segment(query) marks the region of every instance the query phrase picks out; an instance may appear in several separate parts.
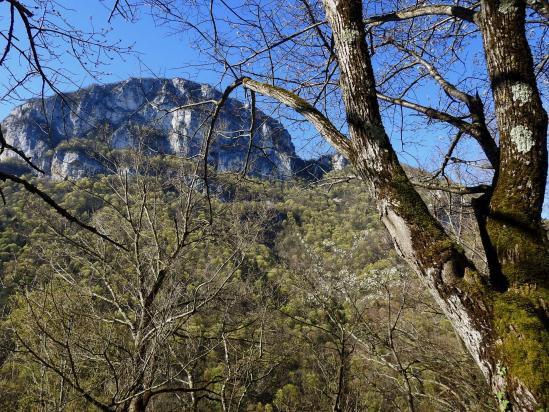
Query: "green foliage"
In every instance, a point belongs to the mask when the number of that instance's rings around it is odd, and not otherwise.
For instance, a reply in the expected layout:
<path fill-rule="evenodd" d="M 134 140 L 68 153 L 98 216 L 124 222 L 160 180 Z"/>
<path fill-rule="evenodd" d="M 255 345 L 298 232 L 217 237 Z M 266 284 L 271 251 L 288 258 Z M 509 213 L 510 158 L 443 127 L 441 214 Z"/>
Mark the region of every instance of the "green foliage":
<path fill-rule="evenodd" d="M 399 261 L 367 192 L 357 183 L 339 184 L 326 191 L 322 185 L 314 187 L 286 183 L 242 182 L 232 175 L 218 176 L 212 180 L 213 191 L 219 195 L 211 201 L 213 224 L 208 223 L 210 208 L 199 188 L 190 191 L 178 176 L 134 176 L 124 188 L 125 178 L 110 176 L 71 182 L 36 181 L 66 208 L 125 245 L 130 252 L 121 251 L 62 220 L 35 199 L 9 185 L 5 189 L 9 205 L 0 220 L 0 251 L 4 251 L 3 282 L 9 286 L 9 311 L 1 326 L 7 349 L 0 373 L 0 387 L 6 395 L 1 406 L 6 410 L 34 410 L 42 402 L 57 410 L 91 410 L 90 402 L 50 365 L 63 370 L 73 361 L 81 389 L 105 404 L 117 398 L 137 374 L 139 359 L 150 359 L 150 364 L 142 365 L 152 385 L 162 385 L 173 376 L 182 387 L 204 386 L 207 391 L 158 394 L 149 401 L 149 410 L 222 410 L 222 401 L 236 410 L 274 411 L 333 410 L 336 403 L 340 410 L 390 410 L 406 408 L 405 377 L 412 383 L 417 410 L 489 410 L 487 391 L 476 368 L 457 341 L 447 320 L 431 310 L 432 300 Z M 188 196 L 194 201 L 188 222 L 191 229 L 183 249 L 167 270 L 167 277 L 151 310 L 157 324 L 198 302 L 205 303 L 170 329 L 163 329 L 152 347 L 141 345 L 136 335 L 142 313 L 140 290 L 147 290 L 161 272 L 156 269 L 178 250 Z M 410 364 L 405 371 L 399 370 L 399 363 Z M 104 298 L 116 295 L 116 302 Z"/>
<path fill-rule="evenodd" d="M 504 391 L 500 391 L 496 393 L 496 396 L 500 412 L 505 412 L 509 411 L 510 403 L 506 398 L 506 394 Z M 507 368 L 503 367 L 502 366 L 498 364 L 496 374 L 504 381 L 506 381 L 507 377 Z"/>

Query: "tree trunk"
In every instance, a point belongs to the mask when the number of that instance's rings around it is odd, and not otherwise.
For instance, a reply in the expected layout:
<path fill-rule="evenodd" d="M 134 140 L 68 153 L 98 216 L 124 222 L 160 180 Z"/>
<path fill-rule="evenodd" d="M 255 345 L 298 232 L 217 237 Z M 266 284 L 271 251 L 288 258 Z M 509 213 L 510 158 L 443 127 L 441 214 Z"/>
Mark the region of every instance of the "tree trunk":
<path fill-rule="evenodd" d="M 496 175 L 493 193 L 488 205 L 487 215 L 483 221 L 488 238 L 487 251 L 493 288 L 494 331 L 497 337 L 497 349 L 500 362 L 500 391 L 507 391 L 516 409 L 533 410 L 537 400 L 538 406 L 548 406 L 549 350 L 548 323 L 547 317 L 549 256 L 546 234 L 541 225 L 541 214 L 545 191 L 547 167 L 547 114 L 543 108 L 536 81 L 532 56 L 525 32 L 525 2 L 517 0 L 487 0 L 482 2 L 478 22 L 482 33 L 487 64 L 495 105 L 500 142 L 500 164 Z"/>
<path fill-rule="evenodd" d="M 383 221 L 391 236 L 398 252 L 418 274 L 455 329 L 490 384 L 502 410 L 530 411 L 548 405 L 549 347 L 547 308 L 547 249 L 544 244 L 544 233 L 540 227 L 547 158 L 546 148 L 546 118 L 533 77 L 532 60 L 524 34 L 524 4 L 517 5 L 511 0 L 503 0 L 498 6 L 498 12 L 510 10 L 520 13 L 518 17 L 503 16 L 495 23 L 490 22 L 490 5 L 482 5 L 481 25 L 484 35 L 498 116 L 501 138 L 501 170 L 496 169 L 494 191 L 477 199 L 476 211 L 490 268 L 490 284 L 476 269 L 433 216 L 405 174 L 383 126 L 376 96 L 375 79 L 366 42 L 361 0 L 323 0 L 328 22 L 332 30 L 340 72 L 340 86 L 345 106 L 350 139 L 343 135 L 316 108 L 291 92 L 246 78 L 242 82 L 244 87 L 274 98 L 303 114 L 331 144 L 351 161 L 359 175 L 369 183 Z M 510 34 L 505 34 L 510 20 L 518 26 Z M 526 80 L 530 89 L 515 84 L 517 78 Z M 532 104 L 522 108 L 524 102 Z"/>
<path fill-rule="evenodd" d="M 508 363 L 507 355 L 502 353 L 498 323 L 494 322 L 493 311 L 500 311 L 501 299 L 493 300 L 491 287 L 482 283 L 474 267 L 429 212 L 427 207 L 408 179 L 391 145 L 382 123 L 376 96 L 374 76 L 366 42 L 361 0 L 324 0 L 328 22 L 332 28 L 341 75 L 340 84 L 345 105 L 352 149 L 349 157 L 360 175 L 371 185 L 383 222 L 389 231 L 398 251 L 422 278 L 437 302 L 450 320 L 494 390 L 504 404 L 508 397 L 516 410 L 531 410 L 545 403 L 547 394 L 546 377 L 534 382 Z M 508 140 L 515 139 L 514 162 L 528 158 L 534 168 L 538 168 L 537 177 L 541 175 L 547 159 L 541 153 L 546 141 L 533 135 L 544 126 L 544 122 L 529 116 L 526 126 L 532 131 L 532 137 L 520 127 L 509 133 Z M 537 211 L 529 215 L 531 221 L 540 222 L 539 210 L 543 199 L 544 178 L 537 181 L 530 180 L 530 197 L 522 200 Z M 537 350 L 535 359 L 523 359 L 522 363 L 533 361 L 527 368 L 529 373 L 547 363 L 547 359 L 542 359 L 543 338 L 534 339 L 532 353 Z M 507 166 L 499 175 L 498 184 L 513 174 L 512 168 L 525 165 L 507 164 L 509 147 L 503 146 L 502 163 Z M 488 231 L 493 230 L 494 213 L 501 208 L 493 208 L 488 219 Z M 501 197 L 497 185 L 490 207 Z M 535 81 L 528 77 L 528 85 L 535 88 Z M 539 334 L 544 334 L 547 330 L 542 323 Z M 543 111 L 539 102 L 539 107 L 534 109 L 538 115 Z M 523 264 L 532 262 L 524 255 Z M 538 268 L 538 272 L 546 270 L 546 265 Z M 520 109 L 525 117 L 528 110 Z M 510 130 L 519 126 L 510 124 Z M 523 335 L 512 338 L 519 341 Z M 497 49 L 492 49 L 493 55 L 498 53 Z M 525 205 L 523 214 L 529 213 Z M 529 309 L 519 307 L 524 313 Z"/>
<path fill-rule="evenodd" d="M 131 400 L 127 409 L 128 412 L 145 412 L 146 408 L 146 406 L 142 397 L 140 397 L 142 396 L 136 397 Z"/>
<path fill-rule="evenodd" d="M 518 1 L 509 0 L 501 2 L 489 1 L 483 2 L 479 22 L 483 34 L 484 46 L 495 104 L 500 141 L 500 164 L 487 218 L 487 228 L 499 266 L 493 267 L 493 284 L 503 290 L 517 285 L 534 283 L 547 285 L 546 267 L 549 263 L 546 246 L 544 242 L 545 234 L 541 227 L 541 213 L 545 190 L 547 166 L 547 115 L 542 105 L 534 74 L 533 60 L 525 34 L 525 3 Z"/>

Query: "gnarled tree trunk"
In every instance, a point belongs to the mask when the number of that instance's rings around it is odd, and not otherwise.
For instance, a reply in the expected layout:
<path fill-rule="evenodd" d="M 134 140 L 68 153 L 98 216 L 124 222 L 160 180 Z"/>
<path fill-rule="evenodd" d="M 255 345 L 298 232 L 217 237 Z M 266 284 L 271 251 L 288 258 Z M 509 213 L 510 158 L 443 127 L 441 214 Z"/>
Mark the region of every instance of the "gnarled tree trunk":
<path fill-rule="evenodd" d="M 485 220 L 490 260 L 491 285 L 479 284 L 473 266 L 433 218 L 402 170 L 383 127 L 375 95 L 375 82 L 365 38 L 361 1 L 325 0 L 326 13 L 333 32 L 341 75 L 340 83 L 345 103 L 350 135 L 353 147 L 352 161 L 360 174 L 371 184 L 384 222 L 401 254 L 421 276 L 463 340 L 503 405 L 510 401 L 515 410 L 533 410 L 546 405 L 548 371 L 547 320 L 545 311 L 548 259 L 540 222 L 547 164 L 546 136 L 547 117 L 540 100 L 533 72 L 532 59 L 524 32 L 524 3 L 509 1 L 483 3 L 480 17 L 496 106 L 501 140 L 500 166 L 496 173 L 496 183 Z"/>
<path fill-rule="evenodd" d="M 547 119 L 540 100 L 533 73 L 532 60 L 524 32 L 524 3 L 511 0 L 483 2 L 480 20 L 497 110 L 501 144 L 499 162 L 495 166 L 494 190 L 479 200 L 478 216 L 490 269 L 490 281 L 480 274 L 432 215 L 404 172 L 383 126 L 377 100 L 373 70 L 366 41 L 361 0 L 323 0 L 328 22 L 332 30 L 340 72 L 340 85 L 346 110 L 349 138 L 343 135 L 313 106 L 289 91 L 247 79 L 242 80 L 244 87 L 274 98 L 303 114 L 334 147 L 349 158 L 362 178 L 369 183 L 384 223 L 391 235 L 397 250 L 420 276 L 452 324 L 485 376 L 503 408 L 524 411 L 547 407 L 549 399 L 548 378 L 549 374 L 547 312 L 547 249 L 541 223 L 541 215 L 547 163 L 546 136 Z"/>
<path fill-rule="evenodd" d="M 403 171 L 383 126 L 376 97 L 375 81 L 365 37 L 361 0 L 324 0 L 328 22 L 332 29 L 341 76 L 340 85 L 346 109 L 351 147 L 349 157 L 360 175 L 371 185 L 384 223 L 390 233 L 399 252 L 422 278 L 464 342 L 503 405 L 510 403 L 515 410 L 532 410 L 546 405 L 548 398 L 547 321 L 545 307 L 547 292 L 547 251 L 540 223 L 547 163 L 546 140 L 547 119 L 540 100 L 534 77 L 532 60 L 524 33 L 524 3 L 510 0 L 483 2 L 480 17 L 498 117 L 501 140 L 500 166 L 496 173 L 496 184 L 490 200 L 487 216 L 481 224 L 486 227 L 491 280 L 490 284 L 481 281 L 473 265 L 433 217 Z"/>

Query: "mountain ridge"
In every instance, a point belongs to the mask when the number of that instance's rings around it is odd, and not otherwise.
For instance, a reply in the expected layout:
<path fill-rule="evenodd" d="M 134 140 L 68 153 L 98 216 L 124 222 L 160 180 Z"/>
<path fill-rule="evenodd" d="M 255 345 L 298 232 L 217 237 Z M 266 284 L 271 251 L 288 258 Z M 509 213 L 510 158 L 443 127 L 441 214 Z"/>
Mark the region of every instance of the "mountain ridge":
<path fill-rule="evenodd" d="M 188 158 L 200 156 L 201 148 L 208 131 L 212 109 L 223 93 L 210 85 L 179 78 L 130 78 L 123 81 L 102 85 L 94 84 L 76 91 L 43 99 L 32 99 L 15 108 L 2 122 L 4 137 L 9 144 L 24 151 L 45 174 L 57 178 L 76 178 L 109 172 L 97 157 L 90 155 L 89 146 L 99 140 L 113 150 L 123 150 L 138 147 L 150 154 L 173 155 Z M 342 165 L 343 159 L 324 156 L 315 161 L 303 160 L 297 155 L 290 135 L 280 122 L 257 109 L 252 142 L 250 138 L 251 113 L 247 105 L 236 99 L 228 98 L 220 113 L 212 138 L 207 161 L 218 171 L 241 172 L 249 159 L 248 171 L 251 176 L 287 179 L 296 175 L 320 176 L 335 164 Z M 16 153 L 6 151 L 0 157 L 3 169 L 20 174 L 29 171 L 16 160 Z"/>

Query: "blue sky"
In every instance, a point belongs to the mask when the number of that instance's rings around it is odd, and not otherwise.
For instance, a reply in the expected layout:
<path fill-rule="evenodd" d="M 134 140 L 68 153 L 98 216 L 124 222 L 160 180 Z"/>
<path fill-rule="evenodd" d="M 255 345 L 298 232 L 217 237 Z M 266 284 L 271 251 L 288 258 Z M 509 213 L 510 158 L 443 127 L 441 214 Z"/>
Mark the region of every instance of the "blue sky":
<path fill-rule="evenodd" d="M 93 27 L 110 29 L 106 39 L 111 42 L 120 40 L 122 45 L 131 46 L 134 52 L 112 59 L 101 59 L 105 64 L 100 67 L 106 73 L 95 79 L 86 74 L 72 58 L 63 61 L 64 68 L 71 72 L 71 83 L 61 87 L 65 92 L 94 83 L 110 83 L 133 77 L 183 77 L 191 80 L 218 85 L 219 81 L 218 67 L 199 64 L 207 62 L 190 45 L 190 39 L 181 34 L 170 34 L 168 27 L 160 27 L 147 12 L 143 11 L 133 23 L 118 17 L 113 19 L 112 23 L 108 22 L 110 11 L 109 7 L 113 2 L 109 0 L 103 3 L 98 1 L 60 2 L 67 5 L 76 4 L 75 9 L 63 9 L 63 16 L 75 26 L 85 31 Z M 433 159 L 438 146 L 449 140 L 448 131 L 431 125 L 428 130 L 409 130 L 403 134 L 404 140 L 412 140 L 419 133 L 423 134 L 419 144 L 405 146 L 409 154 L 399 153 L 405 162 L 413 165 L 429 163 Z M 294 143 L 299 155 L 306 157 L 315 157 L 328 150 L 327 145 L 317 140 L 308 139 L 316 133 L 309 127 L 296 128 L 286 122 L 285 124 L 294 138 Z M 0 119 L 5 117 L 17 102 L 11 101 L 0 104 Z M 398 152 L 401 148 L 399 132 L 389 127 L 388 131 L 393 134 L 392 139 Z M 431 90 L 424 89 L 422 99 L 437 95 Z M 40 84 L 36 82 L 27 95 L 21 97 L 30 97 Z M 0 25 L 4 26 L 7 20 L 0 21 Z"/>
<path fill-rule="evenodd" d="M 113 1 L 76 1 L 77 6 L 71 6 L 72 2 L 61 1 L 67 8 L 63 10 L 63 18 L 84 31 L 103 28 L 110 29 L 106 40 L 113 43 L 120 40 L 121 44 L 132 47 L 133 53 L 116 56 L 111 60 L 103 58 L 100 69 L 106 73 L 97 78 L 92 78 L 71 58 L 63 59 L 63 68 L 71 72 L 70 80 L 72 84 L 60 83 L 60 88 L 64 91 L 71 91 L 95 83 L 110 83 L 133 77 L 181 77 L 200 82 L 219 85 L 219 74 L 214 71 L 219 70 L 219 66 L 208 65 L 202 56 L 190 46 L 190 39 L 182 34 L 171 34 L 167 27 L 160 27 L 146 11 L 142 10 L 135 22 L 129 22 L 115 16 L 110 24 L 108 20 Z M 294 143 L 299 154 L 304 157 L 315 157 L 329 150 L 329 146 L 319 139 L 311 141 L 310 137 L 316 134 L 312 128 L 301 125 L 299 129 L 286 122 L 285 124 L 294 138 Z M 411 155 L 404 160 L 413 164 L 416 158 L 422 158 L 424 154 L 430 152 L 439 139 L 447 139 L 447 132 L 438 133 L 434 128 L 423 146 L 408 146 Z M 4 118 L 19 101 L 11 101 L 0 104 L 0 119 Z M 31 83 L 31 90 L 21 98 L 27 98 L 40 91 L 40 82 Z M 400 145 L 400 133 L 396 142 L 397 150 Z"/>
<path fill-rule="evenodd" d="M 61 90 L 66 92 L 95 83 L 112 83 L 132 77 L 181 77 L 203 83 L 208 83 L 219 87 L 220 78 L 217 72 L 220 68 L 206 61 L 204 57 L 191 47 L 191 39 L 180 33 L 174 34 L 166 27 L 159 25 L 144 9 L 132 23 L 116 16 L 109 22 L 110 9 L 107 7 L 115 3 L 109 0 L 104 3 L 97 1 L 82 1 L 72 10 L 69 2 L 60 2 L 69 5 L 63 12 L 63 16 L 74 26 L 89 32 L 92 27 L 96 29 L 105 28 L 110 30 L 105 39 L 113 43 L 119 41 L 121 45 L 131 47 L 133 52 L 114 57 L 113 60 L 103 58 L 99 68 L 104 73 L 96 79 L 87 74 L 73 58 L 63 59 L 63 69 L 71 72 L 70 84 L 66 82 L 58 83 Z M 294 138 L 294 143 L 299 154 L 304 157 L 315 157 L 331 149 L 323 142 L 310 143 L 308 136 L 316 134 L 312 128 L 292 129 L 291 124 L 285 124 Z M 38 80 L 31 83 L 30 90 L 22 95 L 22 100 L 14 100 L 0 104 L 0 119 L 5 118 L 15 106 L 39 92 L 41 84 Z M 302 135 L 303 139 L 295 138 Z"/>

